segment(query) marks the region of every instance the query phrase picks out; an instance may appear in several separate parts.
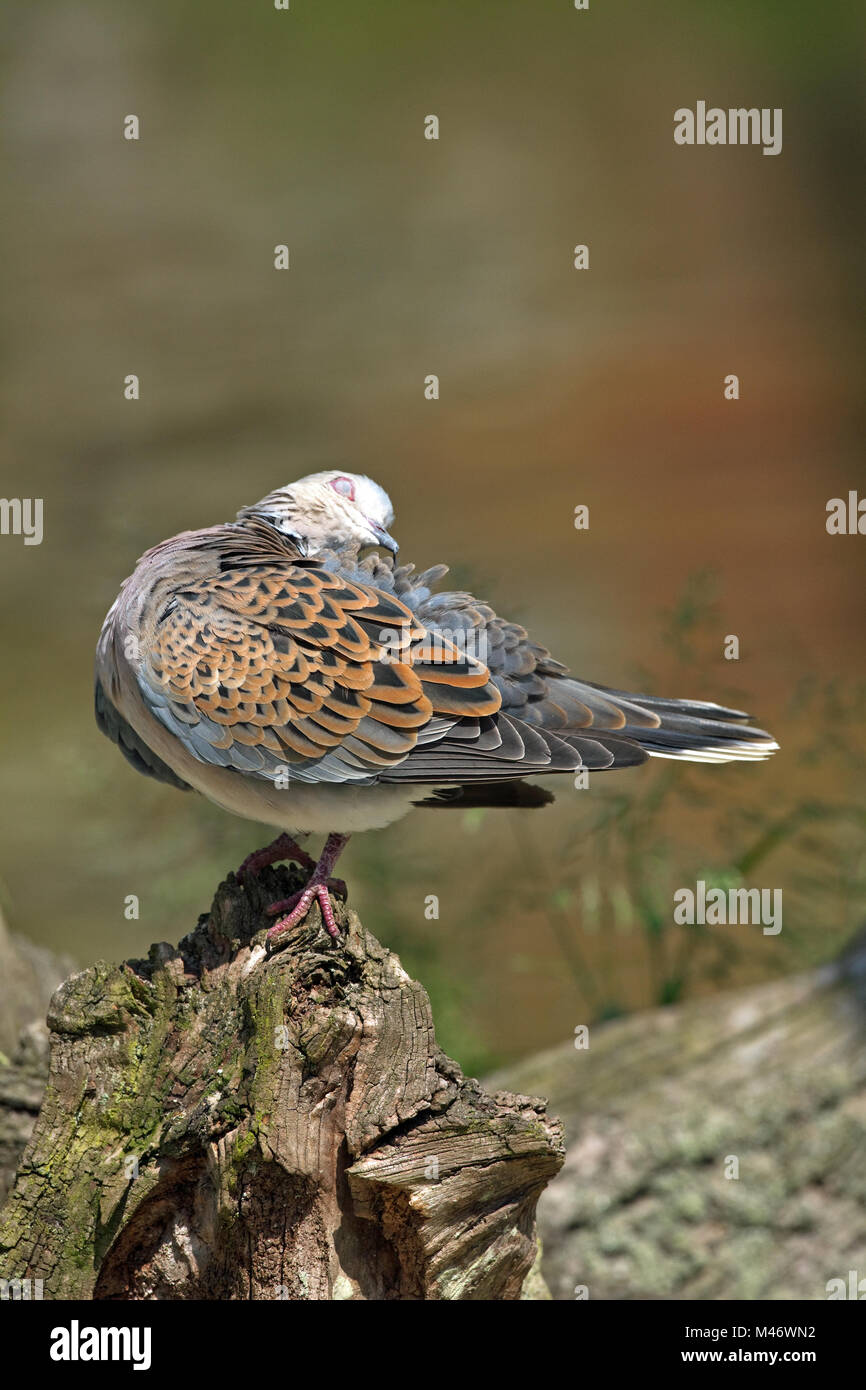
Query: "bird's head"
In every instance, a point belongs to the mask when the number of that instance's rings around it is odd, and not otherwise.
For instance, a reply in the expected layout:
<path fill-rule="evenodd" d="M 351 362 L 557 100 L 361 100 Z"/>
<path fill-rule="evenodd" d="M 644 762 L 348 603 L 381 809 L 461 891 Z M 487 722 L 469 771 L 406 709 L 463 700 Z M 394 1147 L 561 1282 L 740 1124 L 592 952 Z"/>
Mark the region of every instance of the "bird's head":
<path fill-rule="evenodd" d="M 398 547 L 386 528 L 393 522 L 394 512 L 389 497 L 382 488 L 368 477 L 336 470 L 330 470 L 309 475 L 274 491 L 238 513 L 238 521 L 256 517 L 267 521 L 284 535 L 301 541 L 306 553 L 313 555 L 325 549 L 361 548 L 379 545 L 396 555 Z"/>

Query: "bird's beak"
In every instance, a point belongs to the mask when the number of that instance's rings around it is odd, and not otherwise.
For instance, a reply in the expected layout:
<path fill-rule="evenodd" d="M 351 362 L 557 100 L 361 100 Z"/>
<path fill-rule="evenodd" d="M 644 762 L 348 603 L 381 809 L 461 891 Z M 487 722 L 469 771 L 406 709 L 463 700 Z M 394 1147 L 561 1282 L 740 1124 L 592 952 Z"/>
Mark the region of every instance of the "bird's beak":
<path fill-rule="evenodd" d="M 397 543 L 391 535 L 381 526 L 377 523 L 370 522 L 371 527 L 376 537 L 376 544 L 381 545 L 395 555 L 398 553 L 399 547 Z"/>

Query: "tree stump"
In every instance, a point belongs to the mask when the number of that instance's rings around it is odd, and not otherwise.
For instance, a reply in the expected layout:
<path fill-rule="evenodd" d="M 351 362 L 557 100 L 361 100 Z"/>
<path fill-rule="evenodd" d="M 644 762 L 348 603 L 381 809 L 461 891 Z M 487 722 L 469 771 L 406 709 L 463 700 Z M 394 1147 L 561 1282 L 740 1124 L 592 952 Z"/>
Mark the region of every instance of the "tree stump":
<path fill-rule="evenodd" d="M 540 1101 L 506 1093 L 487 1095 L 437 1048 L 428 996 L 348 909 L 336 905 L 343 936 L 332 943 L 316 905 L 280 951 L 266 952 L 264 906 L 300 887 L 294 869 L 269 869 L 243 887 L 231 875 L 218 889 L 210 912 L 178 947 L 154 945 L 147 960 L 95 966 L 69 978 L 54 994 L 49 1011 L 51 1066 L 44 1103 L 0 1221 L 0 1278 L 42 1280 L 46 1298 L 147 1299 L 515 1299 L 547 1296 L 536 1269 L 535 1202 L 562 1161 L 561 1132 Z"/>

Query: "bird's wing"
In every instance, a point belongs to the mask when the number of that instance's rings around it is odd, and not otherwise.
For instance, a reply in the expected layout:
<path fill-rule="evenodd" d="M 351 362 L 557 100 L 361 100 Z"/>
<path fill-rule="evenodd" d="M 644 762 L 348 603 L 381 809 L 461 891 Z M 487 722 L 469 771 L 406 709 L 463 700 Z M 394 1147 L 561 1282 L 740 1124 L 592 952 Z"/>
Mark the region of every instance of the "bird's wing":
<path fill-rule="evenodd" d="M 413 565 L 395 566 L 390 559 L 373 554 L 349 571 L 351 577 L 365 578 L 404 603 L 431 634 L 444 631 L 450 640 L 485 663 L 501 699 L 500 723 L 505 716 L 522 732 L 528 727 L 556 746 L 564 743 L 578 751 L 583 766 L 594 769 L 642 764 L 651 755 L 706 761 L 750 760 L 767 757 L 778 745 L 764 730 L 748 727 L 748 714 L 712 703 L 667 699 L 630 693 L 578 680 L 522 627 L 497 615 L 490 605 L 465 592 L 435 591 L 448 568 L 440 564 L 416 576 Z M 393 775 L 401 778 L 419 770 L 422 760 L 432 763 L 433 749 L 417 753 Z M 453 742 L 453 730 L 445 737 Z"/>
<path fill-rule="evenodd" d="M 153 618 L 137 667 L 138 686 L 149 709 L 197 759 L 270 780 L 288 768 L 289 777 L 311 782 L 372 782 L 419 748 L 459 726 L 458 747 L 463 758 L 471 722 L 490 720 L 502 702 L 485 666 L 444 642 L 431 651 L 425 629 L 399 599 L 312 563 L 245 563 L 232 567 L 231 559 L 219 572 L 178 584 Z M 479 745 L 498 741 L 479 737 Z"/>
<path fill-rule="evenodd" d="M 153 752 L 117 709 L 107 695 L 101 680 L 97 674 L 94 687 L 94 710 L 97 726 L 120 750 L 129 763 L 142 774 L 164 782 L 181 790 L 192 790 L 166 763 Z"/>

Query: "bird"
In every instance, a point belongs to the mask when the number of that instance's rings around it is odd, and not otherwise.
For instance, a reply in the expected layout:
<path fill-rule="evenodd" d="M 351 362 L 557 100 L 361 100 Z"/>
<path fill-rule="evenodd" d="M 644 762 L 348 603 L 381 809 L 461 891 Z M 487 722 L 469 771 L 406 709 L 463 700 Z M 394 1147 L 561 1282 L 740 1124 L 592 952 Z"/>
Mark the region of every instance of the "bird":
<path fill-rule="evenodd" d="M 237 872 L 241 882 L 278 860 L 294 860 L 308 873 L 305 888 L 270 906 L 269 949 L 280 944 L 318 901 L 324 927 L 334 940 L 340 936 L 329 893 L 346 894 L 332 873 L 351 834 L 389 826 L 416 807 L 537 807 L 552 801 L 552 792 L 525 779 L 637 766 L 653 756 L 709 763 L 764 760 L 779 748 L 771 734 L 749 725 L 749 714 L 713 703 L 631 693 L 576 678 L 519 624 L 505 620 L 484 600 L 440 587 L 448 568 L 440 563 L 422 572 L 397 561 L 393 507 L 386 491 L 369 477 L 332 469 L 310 474 L 239 510 L 234 521 L 181 533 L 145 551 L 105 617 L 95 652 L 96 724 L 138 771 L 179 789 L 196 791 L 230 812 L 278 830 L 273 843 L 249 855 Z M 297 842 L 312 834 L 326 836 L 317 860 Z"/>

